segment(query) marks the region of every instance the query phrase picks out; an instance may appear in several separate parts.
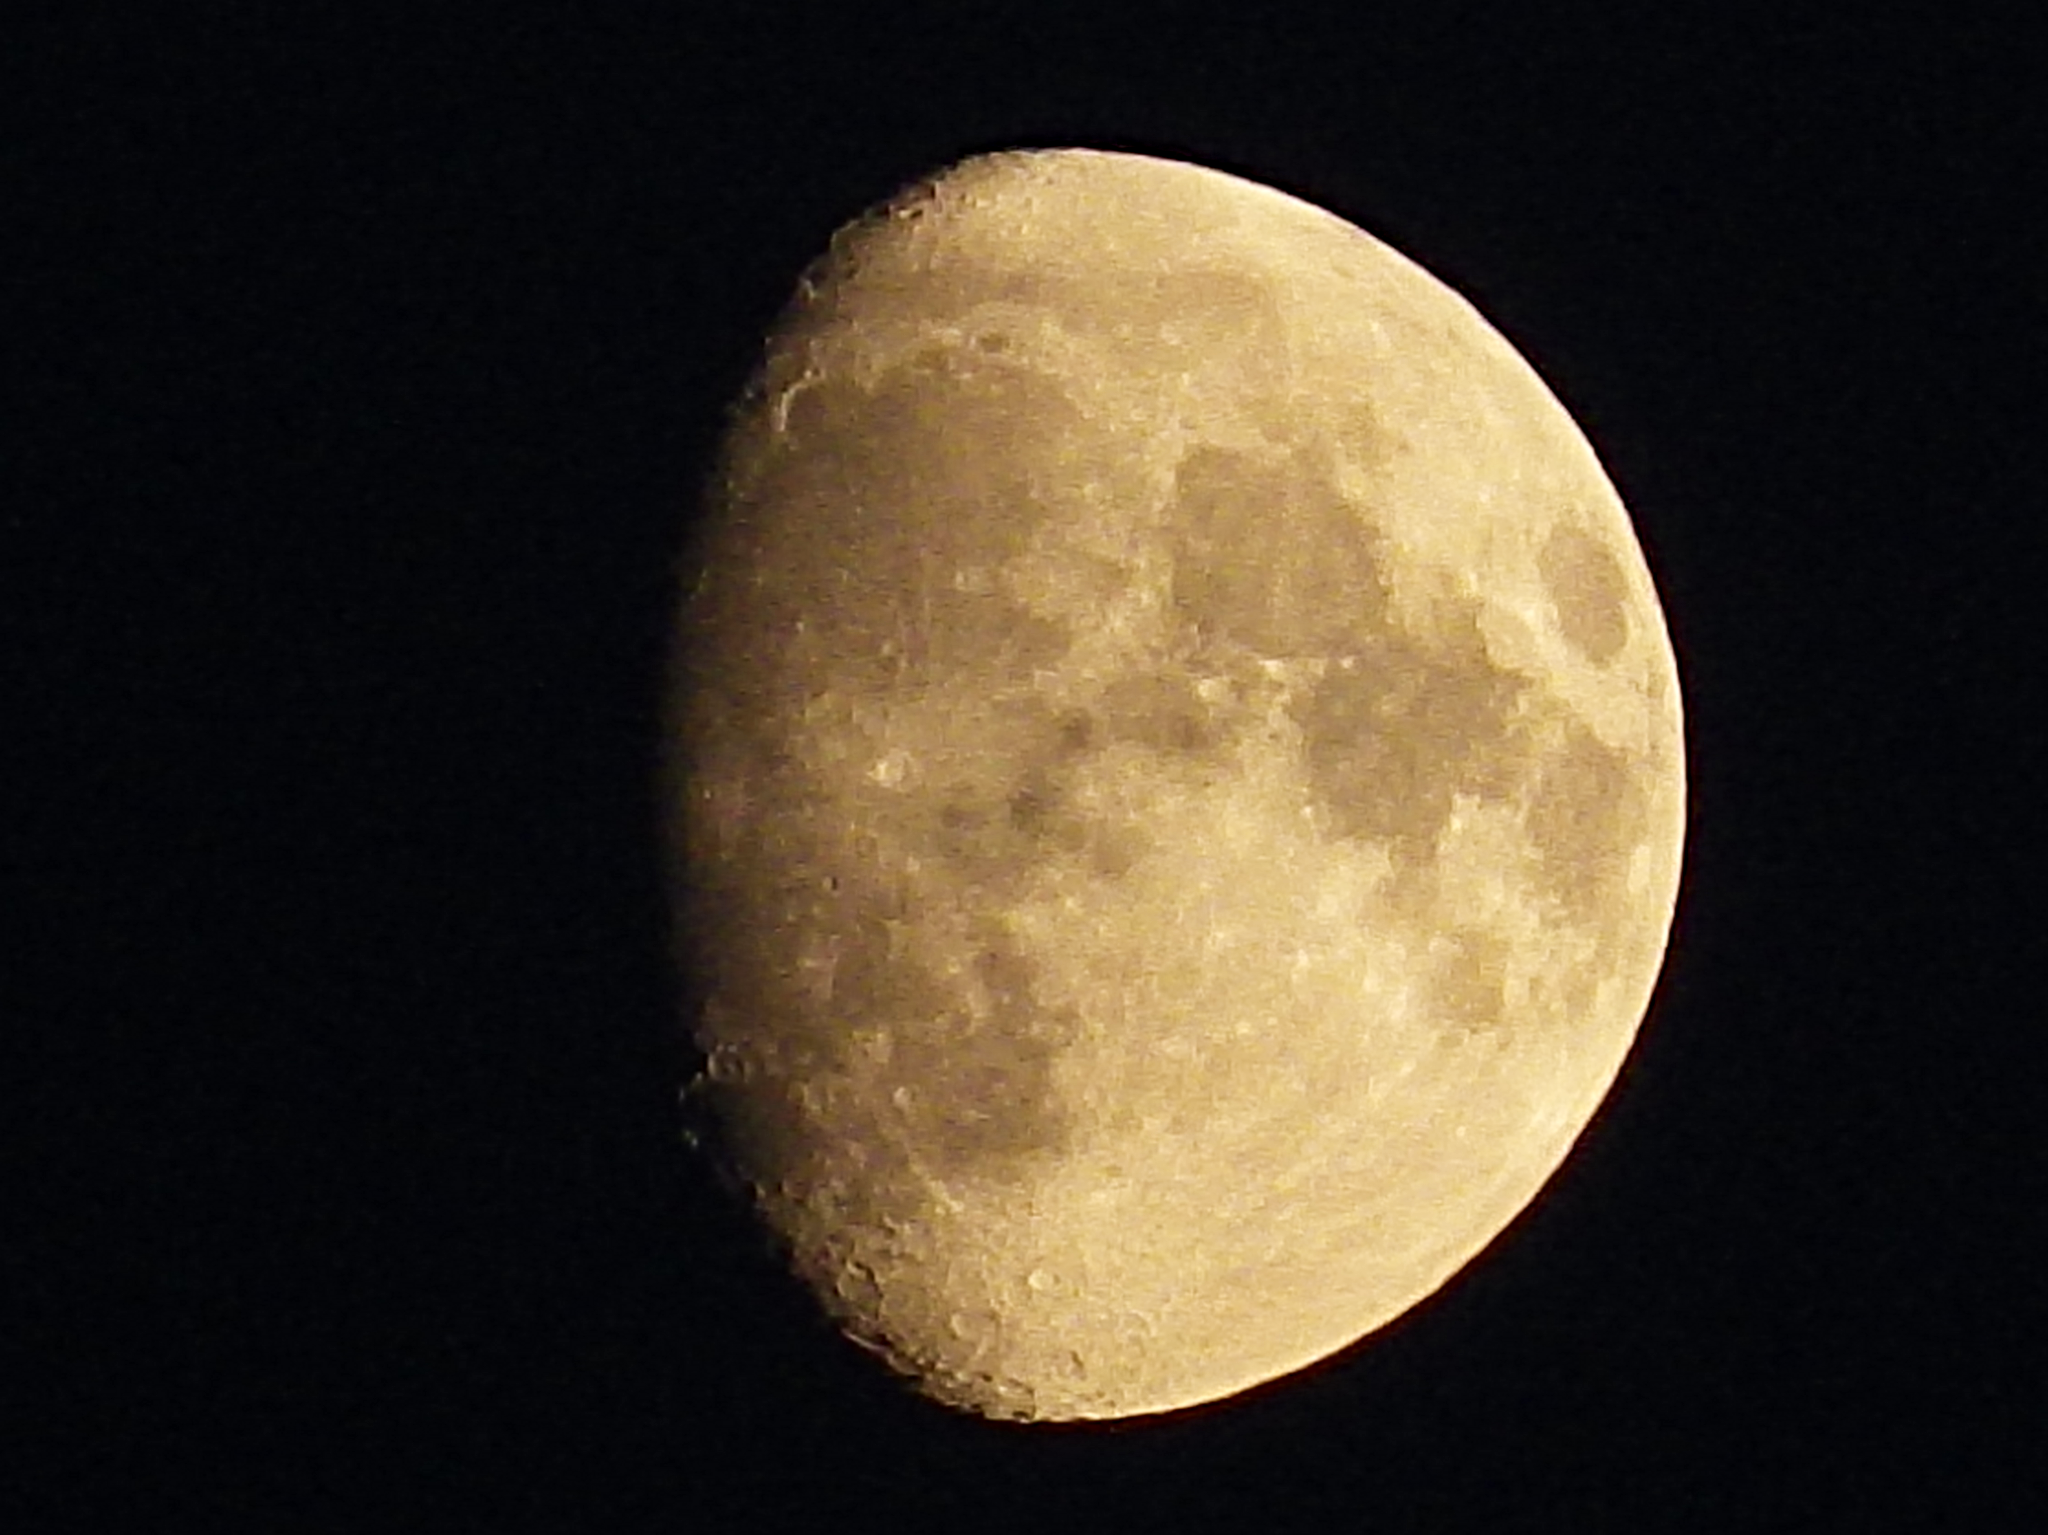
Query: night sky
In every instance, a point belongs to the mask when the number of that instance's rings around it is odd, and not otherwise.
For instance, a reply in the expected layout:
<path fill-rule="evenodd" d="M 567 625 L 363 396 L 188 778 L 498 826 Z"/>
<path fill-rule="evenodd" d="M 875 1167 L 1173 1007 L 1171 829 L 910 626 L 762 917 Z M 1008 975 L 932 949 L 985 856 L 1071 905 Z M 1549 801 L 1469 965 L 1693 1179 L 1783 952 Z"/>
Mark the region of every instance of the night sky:
<path fill-rule="evenodd" d="M 29 6 L 7 50 L 32 83 L 0 105 L 9 407 L 0 431 L 0 658 L 10 696 L 4 870 L 24 1227 L 8 1243 L 13 1411 L 0 1511 L 8 1529 L 345 1531 L 2016 1529 L 2048 1515 L 2048 1337 L 2031 1262 L 2048 1175 L 2039 1117 L 2038 900 L 2022 873 L 2038 832 L 2035 596 L 2045 463 L 2042 54 L 2024 6 L 1377 7 L 889 6 L 395 5 L 184 6 L 114 25 L 88 7 Z M 956 1418 L 911 1396 L 820 1322 L 680 1139 L 676 1093 L 687 1067 L 664 906 L 654 775 L 665 636 L 696 485 L 766 326 L 834 227 L 909 180 L 979 150 L 1074 144 L 1188 158 L 1280 187 L 1358 223 L 1459 289 L 1533 362 L 1586 430 L 1629 506 L 1664 601 L 1685 691 L 1692 784 L 1687 865 L 1668 967 L 1619 1086 L 1550 1190 L 1477 1263 L 1394 1326 L 1321 1369 L 1218 1408 L 1110 1430 L 1024 1430 Z"/>

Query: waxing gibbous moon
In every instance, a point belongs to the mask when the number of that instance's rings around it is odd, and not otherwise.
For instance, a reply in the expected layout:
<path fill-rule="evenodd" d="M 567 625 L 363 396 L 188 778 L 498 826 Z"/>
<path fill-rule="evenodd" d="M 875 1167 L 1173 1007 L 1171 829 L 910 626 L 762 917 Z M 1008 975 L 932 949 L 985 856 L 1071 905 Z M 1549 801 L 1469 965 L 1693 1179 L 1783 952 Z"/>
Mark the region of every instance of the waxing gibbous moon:
<path fill-rule="evenodd" d="M 670 731 L 678 912 L 707 1069 L 694 1087 L 769 1230 L 841 1328 L 941 1401 L 990 1418 L 1117 1418 L 1209 1403 L 1312 1364 L 1384 1325 L 1445 1284 L 1537 1196 L 1607 1093 L 1641 1022 L 1665 950 L 1683 841 L 1684 775 L 1678 678 L 1654 587 L 1625 510 L 1585 438 L 1529 365 L 1462 298 L 1395 251 L 1325 211 L 1223 172 L 1137 155 L 1063 149 L 965 161 L 842 231 L 800 285 L 730 423 L 682 605 Z"/>

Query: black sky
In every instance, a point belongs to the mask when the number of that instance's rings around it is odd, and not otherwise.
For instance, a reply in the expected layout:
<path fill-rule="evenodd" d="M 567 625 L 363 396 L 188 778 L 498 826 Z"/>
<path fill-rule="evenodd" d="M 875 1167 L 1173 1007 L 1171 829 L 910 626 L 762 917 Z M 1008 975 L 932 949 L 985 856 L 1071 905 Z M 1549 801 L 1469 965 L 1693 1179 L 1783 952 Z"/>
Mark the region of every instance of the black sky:
<path fill-rule="evenodd" d="M 2044 1513 L 2042 1305 L 2026 1273 L 2043 1193 L 2030 797 L 2041 754 L 2033 616 L 2043 472 L 2042 56 L 2023 6 L 1564 7 L 1475 3 L 1314 15 L 1285 7 L 755 6 L 392 6 L 194 6 L 114 27 L 84 8 L 31 9 L 5 143 L 10 372 L 0 644 L 30 775 L 8 830 L 30 1202 L 12 1377 L 24 1412 L 10 1529 L 416 1530 L 2025 1528 Z M 764 327 L 833 227 L 911 178 L 979 149 L 1061 143 L 1135 149 L 1210 163 L 1330 206 L 1451 281 L 1533 360 L 1585 426 L 1635 514 L 1680 653 L 1694 781 L 1687 872 L 1670 966 L 1623 1082 L 1548 1196 L 1479 1264 L 1364 1350 L 1229 1408 L 1105 1434 L 995 1429 L 926 1408 L 821 1329 L 677 1142 L 674 1092 L 683 1067 L 666 956 L 652 781 L 663 636 L 692 487 Z"/>

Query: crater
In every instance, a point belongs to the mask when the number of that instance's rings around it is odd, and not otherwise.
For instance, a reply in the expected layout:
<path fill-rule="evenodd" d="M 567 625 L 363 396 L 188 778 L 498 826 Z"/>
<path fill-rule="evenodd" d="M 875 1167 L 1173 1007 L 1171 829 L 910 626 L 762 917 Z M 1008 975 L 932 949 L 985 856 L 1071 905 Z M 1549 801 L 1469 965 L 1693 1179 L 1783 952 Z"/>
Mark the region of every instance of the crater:
<path fill-rule="evenodd" d="M 1578 525 L 1567 522 L 1558 524 L 1547 538 L 1539 554 L 1539 573 L 1555 604 L 1561 635 L 1585 659 L 1601 666 L 1613 660 L 1625 646 L 1629 631 L 1627 607 L 1628 591 L 1622 567 L 1610 548 Z"/>

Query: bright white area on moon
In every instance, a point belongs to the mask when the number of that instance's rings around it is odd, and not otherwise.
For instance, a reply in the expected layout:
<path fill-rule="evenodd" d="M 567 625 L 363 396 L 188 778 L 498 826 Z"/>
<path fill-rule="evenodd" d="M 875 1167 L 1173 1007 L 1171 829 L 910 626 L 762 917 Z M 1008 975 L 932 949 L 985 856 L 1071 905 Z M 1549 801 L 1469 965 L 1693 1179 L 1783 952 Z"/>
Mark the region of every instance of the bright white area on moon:
<path fill-rule="evenodd" d="M 1345 1347 L 1437 1289 L 1527 1206 L 1600 1104 L 1634 1036 L 1659 968 L 1676 890 L 1684 801 L 1678 682 L 1653 587 L 1624 509 L 1581 434 L 1532 370 L 1463 300 L 1401 256 L 1323 211 L 1217 172 L 1135 156 L 1069 151 L 972 160 L 846 232 L 805 281 L 734 420 L 681 630 L 676 727 L 683 929 L 706 980 L 707 1096 L 770 1225 L 841 1324 L 940 1399 L 993 1417 L 1112 1417 L 1208 1402 Z"/>

